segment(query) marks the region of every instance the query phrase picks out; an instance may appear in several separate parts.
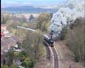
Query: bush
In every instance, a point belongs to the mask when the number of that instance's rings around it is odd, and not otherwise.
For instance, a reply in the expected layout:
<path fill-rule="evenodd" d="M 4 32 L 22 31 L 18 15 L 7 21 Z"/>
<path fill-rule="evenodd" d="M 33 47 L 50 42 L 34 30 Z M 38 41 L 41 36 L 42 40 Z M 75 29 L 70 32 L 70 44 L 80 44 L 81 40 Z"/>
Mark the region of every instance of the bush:
<path fill-rule="evenodd" d="M 85 64 L 85 21 L 83 19 L 82 20 L 79 20 L 79 24 L 77 24 L 73 27 L 74 28 L 68 31 L 68 33 L 67 33 L 65 40 L 66 40 L 66 44 L 68 44 L 67 46 L 69 47 L 70 50 L 72 50 L 74 54 L 74 59 L 75 59 L 75 61 L 77 61 L 77 62 L 82 62 L 83 64 Z M 78 19 L 77 19 L 78 20 Z M 78 21 L 77 21 L 78 22 Z M 75 23 L 75 22 L 74 22 Z"/>
<path fill-rule="evenodd" d="M 22 62 L 22 64 L 20 64 L 26 68 L 33 68 L 34 67 L 34 63 L 31 59 L 26 57 Z"/>
<path fill-rule="evenodd" d="M 64 40 L 67 33 L 67 28 L 65 26 L 64 30 L 63 28 L 60 36 L 60 40 Z"/>
<path fill-rule="evenodd" d="M 51 19 L 51 14 L 41 13 L 43 14 L 39 14 L 41 15 L 37 18 L 37 22 L 35 23 L 37 23 L 36 28 L 41 30 L 42 31 L 47 31 L 47 27 L 46 27 L 49 22 Z"/>
<path fill-rule="evenodd" d="M 18 68 L 18 66 L 14 64 L 11 64 L 10 68 Z"/>
<path fill-rule="evenodd" d="M 6 64 L 1 67 L 2 68 L 9 68 L 8 65 L 7 66 Z"/>

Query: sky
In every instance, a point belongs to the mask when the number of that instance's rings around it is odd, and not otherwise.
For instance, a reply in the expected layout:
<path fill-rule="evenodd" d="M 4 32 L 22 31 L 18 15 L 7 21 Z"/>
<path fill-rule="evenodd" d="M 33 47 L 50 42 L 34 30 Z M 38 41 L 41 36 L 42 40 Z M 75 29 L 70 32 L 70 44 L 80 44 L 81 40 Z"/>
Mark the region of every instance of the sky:
<path fill-rule="evenodd" d="M 1 7 L 5 7 L 14 6 L 19 6 L 26 5 L 39 6 L 52 6 L 50 7 L 55 6 L 57 5 L 57 4 L 65 2 L 67 0 L 1 0 Z"/>

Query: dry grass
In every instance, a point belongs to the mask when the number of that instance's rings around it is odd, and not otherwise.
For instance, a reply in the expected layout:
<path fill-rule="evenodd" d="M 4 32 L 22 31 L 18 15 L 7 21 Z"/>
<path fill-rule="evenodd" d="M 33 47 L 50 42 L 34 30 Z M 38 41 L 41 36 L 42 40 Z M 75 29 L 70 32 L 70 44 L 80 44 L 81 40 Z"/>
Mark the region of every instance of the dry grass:
<path fill-rule="evenodd" d="M 34 68 L 51 68 L 51 63 L 52 65 L 51 61 L 50 61 L 46 58 L 47 54 L 46 53 L 46 49 L 43 45 L 43 55 L 38 63 L 35 64 Z"/>
<path fill-rule="evenodd" d="M 73 59 L 73 53 L 66 47 L 65 43 L 64 43 L 60 41 L 59 41 L 55 43 L 55 46 L 58 52 L 60 59 L 61 65 L 63 65 L 63 68 L 70 68 L 71 65 L 71 68 L 85 68 L 85 67 L 82 67 L 84 66 L 79 63 L 76 63 Z"/>

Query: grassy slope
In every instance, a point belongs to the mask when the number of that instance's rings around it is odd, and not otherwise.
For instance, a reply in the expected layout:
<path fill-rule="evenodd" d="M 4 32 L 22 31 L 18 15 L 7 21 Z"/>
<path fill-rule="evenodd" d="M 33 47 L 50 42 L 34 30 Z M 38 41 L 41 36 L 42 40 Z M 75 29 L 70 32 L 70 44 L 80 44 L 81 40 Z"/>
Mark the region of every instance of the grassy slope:
<path fill-rule="evenodd" d="M 60 59 L 61 65 L 63 65 L 63 68 L 69 68 L 70 64 L 72 67 L 73 68 L 85 68 L 79 63 L 74 62 L 73 58 L 73 54 L 66 46 L 63 42 L 59 41 L 57 41 L 56 43 L 55 41 L 55 46 L 58 52 Z"/>

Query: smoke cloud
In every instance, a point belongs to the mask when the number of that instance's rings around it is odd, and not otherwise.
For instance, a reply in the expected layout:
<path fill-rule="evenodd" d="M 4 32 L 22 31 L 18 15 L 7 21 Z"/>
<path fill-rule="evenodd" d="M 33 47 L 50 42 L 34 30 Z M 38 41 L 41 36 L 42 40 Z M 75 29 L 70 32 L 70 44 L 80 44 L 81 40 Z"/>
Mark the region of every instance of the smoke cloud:
<path fill-rule="evenodd" d="M 63 28 L 71 24 L 75 21 L 76 18 L 80 17 L 84 17 L 85 15 L 84 14 L 85 10 L 84 6 L 85 8 L 85 3 L 84 2 L 85 0 L 67 0 L 66 4 L 63 6 L 57 9 L 59 10 L 57 12 L 53 14 L 51 21 L 50 30 L 51 31 L 53 32 L 53 38 L 58 37 L 59 37 L 60 34 Z"/>

